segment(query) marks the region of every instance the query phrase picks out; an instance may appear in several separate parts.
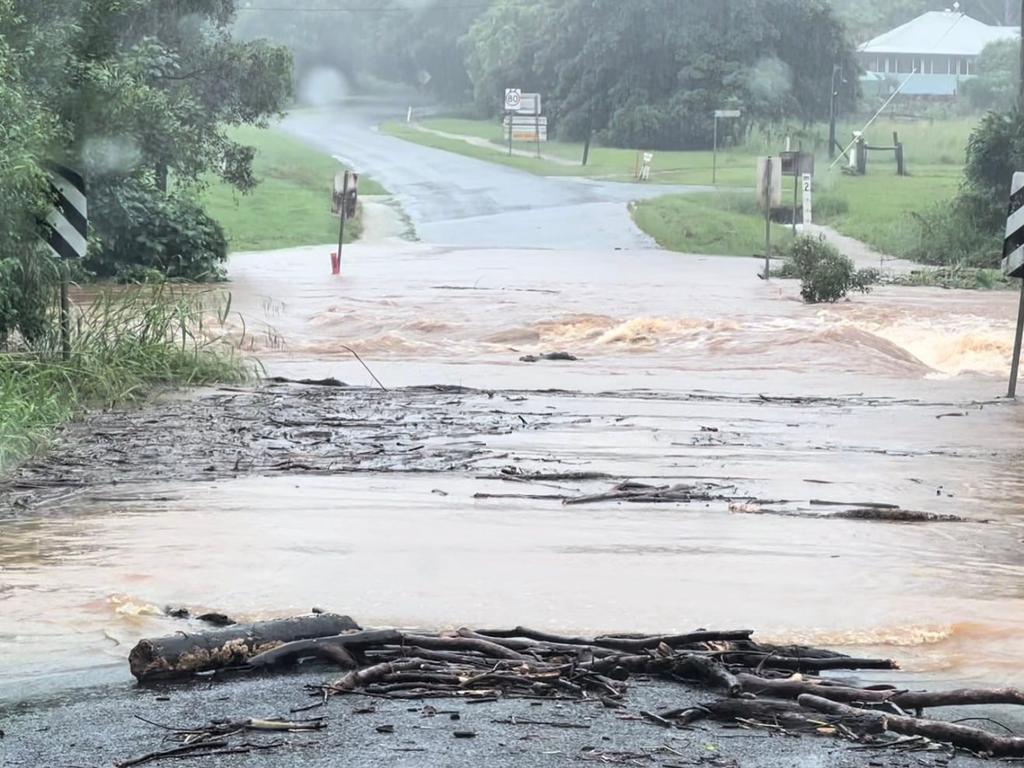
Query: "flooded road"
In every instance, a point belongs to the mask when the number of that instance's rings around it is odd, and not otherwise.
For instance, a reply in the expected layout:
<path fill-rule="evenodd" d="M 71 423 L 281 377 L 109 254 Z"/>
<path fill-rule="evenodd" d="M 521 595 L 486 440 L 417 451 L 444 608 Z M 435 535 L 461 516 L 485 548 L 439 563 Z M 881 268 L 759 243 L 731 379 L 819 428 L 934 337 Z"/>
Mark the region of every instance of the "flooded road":
<path fill-rule="evenodd" d="M 999 400 L 1009 362 L 1015 295 L 888 287 L 827 308 L 802 305 L 793 282 L 759 281 L 753 259 L 700 257 L 571 241 L 593 214 L 584 198 L 575 212 L 556 206 L 530 213 L 561 234 L 554 248 L 538 250 L 533 234 L 469 246 L 441 236 L 427 243 L 387 242 L 347 247 L 342 278 L 329 276 L 329 245 L 231 258 L 232 338 L 260 359 L 271 376 L 336 378 L 360 388 L 376 386 L 354 351 L 390 391 L 376 393 L 396 411 L 417 413 L 416 430 L 397 422 L 377 425 L 392 443 L 437 457 L 471 444 L 475 463 L 359 466 L 346 438 L 261 435 L 287 396 L 249 410 L 249 431 L 226 428 L 197 447 L 144 412 L 122 418 L 131 436 L 148 435 L 151 454 L 128 453 L 129 474 L 112 458 L 127 438 L 113 432 L 69 453 L 68 476 L 90 479 L 72 498 L 5 512 L 0 519 L 0 697 L 128 675 L 123 660 L 136 638 L 183 627 L 160 613 L 166 604 L 223 610 L 241 619 L 283 615 L 317 606 L 348 612 L 367 625 L 533 624 L 556 630 L 677 630 L 744 625 L 770 637 L 876 650 L 900 659 L 914 679 L 1024 684 L 1024 543 L 1024 485 L 1018 472 L 1024 428 L 1021 408 Z M 717 499 L 686 504 L 563 504 L 559 497 L 597 493 L 626 478 L 659 484 L 702 483 L 730 489 Z M 966 518 L 963 523 L 898 524 L 812 517 L 825 503 L 877 503 Z M 510 466 L 521 472 L 593 472 L 607 479 L 521 482 L 501 475 Z M 366 139 L 363 168 L 409 200 L 420 194 L 372 163 L 378 145 Z M 605 221 L 616 245 L 638 243 L 619 190 L 615 218 Z M 454 220 L 410 208 L 420 234 L 460 231 Z M 412 384 L 474 388 L 439 392 L 432 407 L 409 399 Z M 361 389 L 325 405 L 340 420 L 354 418 Z M 192 412 L 206 424 L 226 408 L 206 393 Z M 516 182 L 563 196 L 556 183 L 515 173 Z M 569 352 L 577 361 L 522 362 L 521 357 Z M 415 148 L 406 159 L 423 170 L 429 150 Z M 502 188 L 507 168 L 479 181 Z"/>

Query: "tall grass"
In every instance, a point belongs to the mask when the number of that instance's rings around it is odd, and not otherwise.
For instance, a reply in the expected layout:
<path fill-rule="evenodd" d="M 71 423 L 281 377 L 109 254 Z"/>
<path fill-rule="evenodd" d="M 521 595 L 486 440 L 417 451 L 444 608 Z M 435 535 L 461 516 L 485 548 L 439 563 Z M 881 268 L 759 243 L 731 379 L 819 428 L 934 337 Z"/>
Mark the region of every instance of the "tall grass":
<path fill-rule="evenodd" d="M 142 398 L 161 387 L 244 381 L 254 373 L 221 334 L 230 310 L 230 298 L 213 291 L 199 292 L 180 287 L 162 286 L 102 292 L 74 317 L 70 360 L 62 360 L 57 323 L 51 323 L 46 334 L 31 345 L 0 353 L 0 471 L 43 446 L 56 426 L 91 408 L 107 408 Z"/>

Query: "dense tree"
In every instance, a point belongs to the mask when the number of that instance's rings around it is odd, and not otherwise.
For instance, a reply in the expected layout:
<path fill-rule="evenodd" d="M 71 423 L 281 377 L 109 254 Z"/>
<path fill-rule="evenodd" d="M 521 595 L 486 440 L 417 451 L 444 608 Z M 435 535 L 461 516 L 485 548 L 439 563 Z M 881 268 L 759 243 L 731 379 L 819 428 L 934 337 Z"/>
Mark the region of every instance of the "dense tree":
<path fill-rule="evenodd" d="M 1003 40 L 992 43 L 985 47 L 978 59 L 977 66 L 978 77 L 965 81 L 962 86 L 963 92 L 973 107 L 979 110 L 997 110 L 1004 111 L 1012 109 L 1017 102 L 1019 89 L 1020 40 Z"/>
<path fill-rule="evenodd" d="M 4 35 L 0 35 L 0 225 L 4 230 L 0 241 L 0 344 L 4 343 L 11 332 L 20 329 L 25 336 L 32 336 L 40 332 L 47 302 L 45 292 L 48 283 L 46 263 L 38 252 L 36 218 L 48 205 L 46 178 L 40 164 L 59 135 L 57 121 L 45 108 L 26 80 L 25 69 L 31 65 L 30 57 L 13 47 Z M 0 0 L 0 19 L 11 25 L 21 22 L 12 0 Z"/>
<path fill-rule="evenodd" d="M 712 113 L 717 107 L 742 106 L 748 119 L 763 122 L 786 120 L 807 122 L 827 116 L 833 64 L 856 71 L 843 29 L 825 0 L 645 0 L 621 3 L 604 0 L 548 0 L 529 7 L 507 0 L 494 5 L 472 28 L 464 43 L 478 107 L 491 114 L 500 108 L 501 88 L 507 85 L 536 88 L 548 96 L 549 113 L 557 121 L 558 135 L 577 139 L 595 128 L 609 144 L 666 148 L 702 146 L 711 142 Z"/>
<path fill-rule="evenodd" d="M 226 128 L 242 123 L 261 124 L 284 107 L 291 88 L 291 57 L 287 51 L 259 41 L 238 42 L 229 35 L 235 0 L 8 0 L 10 15 L 0 14 L 0 35 L 22 60 L 21 71 L 25 87 L 51 110 L 66 139 L 48 153 L 86 171 L 93 200 L 91 219 L 96 237 L 89 265 L 100 274 L 115 274 L 136 263 L 153 264 L 166 273 L 194 277 L 211 274 L 209 252 L 225 257 L 224 238 L 202 213 L 183 201 L 183 190 L 201 184 L 206 174 L 215 173 L 243 191 L 251 189 L 253 150 L 231 140 Z M 197 253 L 180 247 L 190 239 L 167 234 L 183 217 L 191 235 L 207 235 Z M 147 216 L 125 216 L 129 200 Z"/>

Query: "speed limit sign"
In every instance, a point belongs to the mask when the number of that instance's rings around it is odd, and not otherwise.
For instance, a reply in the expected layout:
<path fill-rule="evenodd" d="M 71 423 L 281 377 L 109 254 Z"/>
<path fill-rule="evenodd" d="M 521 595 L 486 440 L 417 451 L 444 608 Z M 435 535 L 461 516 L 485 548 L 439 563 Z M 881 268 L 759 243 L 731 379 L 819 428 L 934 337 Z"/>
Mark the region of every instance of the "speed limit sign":
<path fill-rule="evenodd" d="M 504 107 L 506 111 L 512 112 L 519 111 L 522 103 L 522 89 L 505 88 L 505 94 Z"/>

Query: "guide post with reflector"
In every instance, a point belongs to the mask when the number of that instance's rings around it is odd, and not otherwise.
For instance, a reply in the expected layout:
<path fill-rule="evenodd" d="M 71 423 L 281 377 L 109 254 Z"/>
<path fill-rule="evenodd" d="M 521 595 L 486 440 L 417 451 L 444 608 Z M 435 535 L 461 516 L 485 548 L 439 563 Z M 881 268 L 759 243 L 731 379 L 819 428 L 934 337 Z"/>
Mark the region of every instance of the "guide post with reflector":
<path fill-rule="evenodd" d="M 69 360 L 71 355 L 70 328 L 69 272 L 68 261 L 85 258 L 88 247 L 88 218 L 86 185 L 84 177 L 75 170 L 56 163 L 47 163 L 46 169 L 50 177 L 50 194 L 54 205 L 41 223 L 43 241 L 58 262 L 60 271 L 60 321 L 62 356 L 64 360 Z"/>
<path fill-rule="evenodd" d="M 1005 276 L 1022 279 L 1021 295 L 1019 305 L 1008 395 L 1010 399 L 1015 398 L 1019 373 L 1020 359 L 1024 334 L 1024 172 L 1013 173 L 1003 249 L 1003 269 Z"/>

